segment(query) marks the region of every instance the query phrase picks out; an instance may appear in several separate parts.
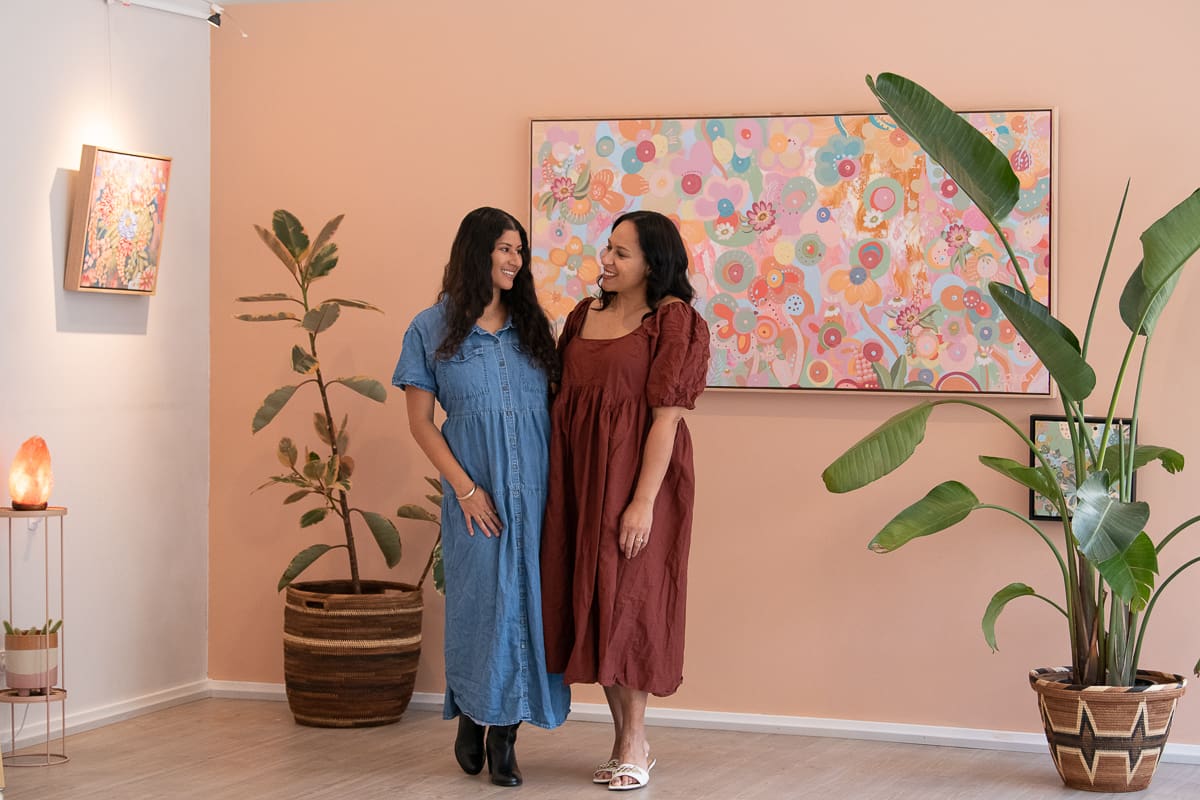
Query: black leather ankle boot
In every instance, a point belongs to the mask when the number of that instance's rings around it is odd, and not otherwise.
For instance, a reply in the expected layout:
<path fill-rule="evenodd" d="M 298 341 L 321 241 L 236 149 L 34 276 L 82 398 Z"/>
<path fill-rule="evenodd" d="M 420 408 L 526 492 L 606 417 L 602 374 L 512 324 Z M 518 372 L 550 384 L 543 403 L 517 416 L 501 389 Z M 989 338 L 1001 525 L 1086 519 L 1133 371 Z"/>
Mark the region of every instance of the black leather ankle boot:
<path fill-rule="evenodd" d="M 509 787 L 522 785 L 522 778 L 515 755 L 515 744 L 519 722 L 510 726 L 490 726 L 487 732 L 486 746 L 488 765 L 492 784 Z"/>
<path fill-rule="evenodd" d="M 454 746 L 454 753 L 459 765 L 467 774 L 476 775 L 480 773 L 483 767 L 485 758 L 484 749 L 484 726 L 478 725 L 465 714 L 459 713 L 458 730 Z"/>

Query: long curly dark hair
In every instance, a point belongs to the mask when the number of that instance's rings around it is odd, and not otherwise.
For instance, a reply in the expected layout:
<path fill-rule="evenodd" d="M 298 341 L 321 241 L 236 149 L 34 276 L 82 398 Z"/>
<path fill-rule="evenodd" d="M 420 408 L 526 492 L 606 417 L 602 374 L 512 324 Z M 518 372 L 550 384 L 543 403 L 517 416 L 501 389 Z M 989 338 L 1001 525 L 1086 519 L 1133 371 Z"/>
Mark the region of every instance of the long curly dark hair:
<path fill-rule="evenodd" d="M 447 359 L 457 351 L 493 297 L 492 254 L 498 239 L 507 231 L 516 231 L 520 237 L 522 266 L 516 275 L 511 289 L 501 291 L 500 298 L 508 312 L 521 344 L 544 370 L 552 383 L 560 376 L 560 365 L 549 321 L 537 300 L 530 268 L 531 259 L 527 232 L 515 217 L 500 209 L 482 206 L 468 213 L 462 221 L 451 247 L 449 260 L 445 268 L 439 300 L 447 304 L 447 332 L 436 352 L 438 358 Z"/>
<path fill-rule="evenodd" d="M 647 264 L 646 301 L 651 310 L 656 309 L 660 301 L 668 296 L 674 296 L 690 304 L 696 294 L 688 278 L 688 253 L 678 229 L 671 219 L 660 213 L 647 210 L 636 210 L 622 215 L 615 220 L 612 231 L 625 221 L 631 222 L 636 229 L 639 245 Z M 606 308 L 615 296 L 614 292 L 601 290 L 599 301 L 601 309 Z"/>

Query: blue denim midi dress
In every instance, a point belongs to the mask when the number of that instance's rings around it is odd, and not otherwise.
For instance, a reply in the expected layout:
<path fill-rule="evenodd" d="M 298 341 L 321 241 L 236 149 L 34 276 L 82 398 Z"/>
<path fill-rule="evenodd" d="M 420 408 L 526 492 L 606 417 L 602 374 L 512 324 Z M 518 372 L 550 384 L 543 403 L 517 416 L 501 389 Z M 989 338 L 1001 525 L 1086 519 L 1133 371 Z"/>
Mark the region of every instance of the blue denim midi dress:
<path fill-rule="evenodd" d="M 451 359 L 438 359 L 435 354 L 445 335 L 446 306 L 440 303 L 421 312 L 407 329 L 392 384 L 403 389 L 412 386 L 432 393 L 447 414 L 441 430 L 452 452 L 469 476 L 491 496 L 504 526 L 500 537 L 469 536 L 461 507 L 452 487 L 443 479 L 442 528 L 446 588 L 445 649 L 446 686 L 443 717 L 450 720 L 460 712 L 483 725 L 509 725 L 524 721 L 549 729 L 562 724 L 569 710 L 570 694 L 560 675 L 547 673 L 543 635 L 539 557 L 548 468 L 549 414 L 547 375 L 523 349 L 511 321 L 494 334 L 475 326 Z"/>

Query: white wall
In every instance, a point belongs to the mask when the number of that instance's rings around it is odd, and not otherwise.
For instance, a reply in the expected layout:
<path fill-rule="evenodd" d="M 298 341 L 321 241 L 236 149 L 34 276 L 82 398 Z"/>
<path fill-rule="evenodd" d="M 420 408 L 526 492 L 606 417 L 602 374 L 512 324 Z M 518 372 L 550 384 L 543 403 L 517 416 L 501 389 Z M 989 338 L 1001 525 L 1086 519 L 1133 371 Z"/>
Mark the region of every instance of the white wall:
<path fill-rule="evenodd" d="M 209 213 L 210 155 L 209 26 L 195 19 L 95 0 L 42 0 L 5 4 L 4 45 L 0 50 L 3 121 L 0 130 L 0 343 L 0 504 L 8 504 L 7 471 L 20 441 L 36 433 L 49 441 L 56 481 L 51 503 L 70 507 L 66 523 L 65 645 L 68 727 L 190 691 L 207 677 L 207 549 Z M 62 285 L 72 197 L 83 143 L 173 156 L 158 293 L 150 298 L 65 292 Z M 41 615 L 40 563 L 23 521 L 13 526 L 17 622 Z M 7 713 L 0 706 L 0 727 L 8 737 Z M 6 615 L 7 590 L 0 590 L 0 614 Z M 4 559 L 4 528 L 0 523 L 0 559 Z"/>

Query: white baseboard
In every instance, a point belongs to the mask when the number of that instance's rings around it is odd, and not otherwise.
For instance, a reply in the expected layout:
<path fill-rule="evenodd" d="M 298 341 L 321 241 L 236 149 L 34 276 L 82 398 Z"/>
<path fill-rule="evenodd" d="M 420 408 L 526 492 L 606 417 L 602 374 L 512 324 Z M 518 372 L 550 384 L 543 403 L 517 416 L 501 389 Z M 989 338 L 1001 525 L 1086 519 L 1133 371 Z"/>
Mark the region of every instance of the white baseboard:
<path fill-rule="evenodd" d="M 201 680 L 145 695 L 82 711 L 70 711 L 70 697 L 67 698 L 66 733 L 71 735 L 174 706 L 211 697 L 210 681 Z M 10 708 L 18 714 L 15 748 L 44 744 L 46 737 L 45 717 L 41 713 L 41 707 L 31 703 L 27 722 L 23 726 L 20 719 L 26 706 L 14 705 Z M 51 752 L 57 751 L 54 740 L 62 734 L 62 710 L 58 703 L 50 703 Z M 5 751 L 14 749 L 7 727 L 0 738 L 0 743 Z M 33 713 L 34 708 L 38 708 L 38 714 Z"/>
<path fill-rule="evenodd" d="M 657 708 L 647 710 L 647 723 L 655 726 L 811 736 L 1025 752 L 1047 752 L 1044 734 L 1035 733 L 867 721 Z M 66 714 L 67 734 L 74 734 L 172 706 L 212 697 L 233 699 L 286 701 L 283 684 L 208 680 L 200 681 L 94 709 Z M 1168 744 L 1163 755 L 1163 762 L 1200 764 L 1200 744 Z M 570 720 L 608 723 L 611 718 L 606 704 L 573 703 Z M 443 706 L 443 694 L 416 692 L 409 706 L 415 710 L 440 712 Z M 17 748 L 43 742 L 45 733 L 44 720 L 17 734 Z M 58 717 L 55 713 L 51 726 L 54 736 L 59 732 Z M 12 744 L 4 740 L 4 750 L 11 749 Z"/>

